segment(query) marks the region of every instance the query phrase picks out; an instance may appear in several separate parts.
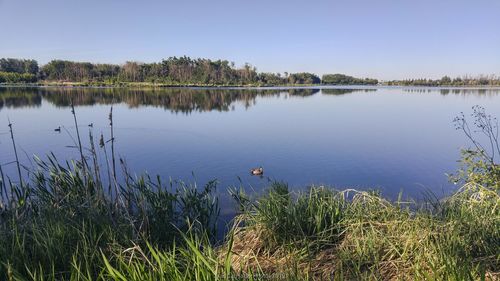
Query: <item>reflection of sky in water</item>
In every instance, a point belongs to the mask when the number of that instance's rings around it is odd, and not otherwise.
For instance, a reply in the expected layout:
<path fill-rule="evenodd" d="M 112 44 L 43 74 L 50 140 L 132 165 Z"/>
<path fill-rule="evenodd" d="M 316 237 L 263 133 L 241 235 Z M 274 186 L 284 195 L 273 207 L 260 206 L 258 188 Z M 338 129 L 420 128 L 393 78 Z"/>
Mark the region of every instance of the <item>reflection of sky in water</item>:
<path fill-rule="evenodd" d="M 45 90 L 0 90 L 0 162 L 5 163 L 14 160 L 7 125 L 9 117 L 13 124 L 22 162 L 29 167 L 26 155 L 43 155 L 52 150 L 60 159 L 77 155 L 76 151 L 65 146 L 72 145 L 72 139 L 63 131 L 60 135 L 52 130 L 58 126 L 73 130 L 70 110 L 67 106 L 68 96 L 74 97 L 85 144 L 89 122 L 94 124 L 94 133 L 108 135 L 108 122 L 109 104 L 114 98 L 120 102 L 114 106 L 117 152 L 124 156 L 133 171 L 146 171 L 163 177 L 193 181 L 193 172 L 199 185 L 215 178 L 220 181 L 219 190 L 225 194 L 226 187 L 240 184 L 238 176 L 247 189 L 260 190 L 267 185 L 266 177 L 285 181 L 295 188 L 313 184 L 325 184 L 338 187 L 379 188 L 385 196 L 395 197 L 401 191 L 408 196 L 418 196 L 428 188 L 439 195 L 451 189 L 444 173 L 455 171 L 460 147 L 467 143 L 460 132 L 455 131 L 451 121 L 461 111 L 470 112 L 472 105 L 483 105 L 489 113 L 500 115 L 500 96 L 498 90 L 486 90 L 483 94 L 473 90 L 444 90 L 396 88 L 373 89 L 351 91 L 327 89 L 302 91 L 274 90 L 215 90 L 172 89 L 127 94 L 127 90 L 79 90 L 75 92 Z M 250 177 L 249 168 L 261 165 L 265 168 L 265 178 Z M 12 164 L 3 168 L 14 180 L 15 175 Z"/>

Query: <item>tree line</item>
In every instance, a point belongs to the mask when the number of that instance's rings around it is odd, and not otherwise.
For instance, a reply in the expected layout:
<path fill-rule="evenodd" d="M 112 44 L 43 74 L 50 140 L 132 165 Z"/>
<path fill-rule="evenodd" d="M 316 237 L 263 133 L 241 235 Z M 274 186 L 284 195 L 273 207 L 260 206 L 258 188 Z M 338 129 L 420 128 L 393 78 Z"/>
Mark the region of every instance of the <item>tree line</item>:
<path fill-rule="evenodd" d="M 33 60 L 26 59 L 22 59 L 2 58 L 0 61 L 0 83 L 32 83 L 37 81 L 38 77 L 39 69 L 37 61 Z"/>
<path fill-rule="evenodd" d="M 284 85 L 312 85 L 323 84 L 350 85 L 357 84 L 361 85 L 372 84 L 378 84 L 376 79 L 361 79 L 340 74 L 324 75 L 323 80 L 315 74 L 306 72 L 296 73 L 274 73 L 258 72 L 255 67 L 247 63 L 240 67 L 236 67 L 234 63 L 226 60 L 194 59 L 183 55 L 183 57 L 170 57 L 159 62 L 149 63 L 144 63 L 129 61 L 121 65 L 115 64 L 105 64 L 85 62 L 76 62 L 64 60 L 53 60 L 39 68 L 37 61 L 33 60 L 15 59 L 9 58 L 0 60 L 0 83 L 67 82 L 113 85 L 132 82 L 171 85 L 226 85 L 230 86 L 249 85 L 261 86 Z"/>
<path fill-rule="evenodd" d="M 45 81 L 50 82 L 68 82 L 113 84 L 133 82 L 137 82 L 172 85 L 254 85 L 263 86 L 267 85 L 306 84 L 319 84 L 321 81 L 319 77 L 311 73 L 297 73 L 282 75 L 278 73 L 259 73 L 256 68 L 248 63 L 241 67 L 235 67 L 234 63 L 226 60 L 194 59 L 184 56 L 182 57 L 171 57 L 155 63 L 143 63 L 128 61 L 122 65 L 112 64 L 104 64 L 84 62 L 76 62 L 64 60 L 53 60 L 39 68 L 37 62 L 33 60 L 2 59 L 0 66 L 0 83 L 11 83 Z M 31 62 L 34 67 L 27 67 Z"/>
<path fill-rule="evenodd" d="M 258 72 L 255 67 L 247 63 L 240 67 L 236 67 L 234 63 L 226 60 L 213 60 L 200 58 L 194 59 L 183 55 L 183 57 L 170 57 L 159 62 L 145 63 L 130 61 L 120 65 L 116 64 L 105 64 L 85 62 L 76 62 L 64 60 L 53 60 L 39 67 L 37 60 L 5 58 L 0 59 L 0 83 L 34 83 L 38 82 L 47 83 L 62 83 L 67 82 L 94 85 L 116 85 L 122 83 L 142 83 L 168 85 L 219 86 L 244 86 L 305 85 L 376 85 L 380 83 L 377 79 L 365 78 L 358 78 L 342 74 L 324 74 L 321 78 L 314 74 L 305 72 L 297 73 L 274 73 Z M 482 75 L 477 77 L 466 76 L 453 78 L 445 76 L 440 79 L 416 79 L 396 80 L 383 82 L 384 85 L 411 86 L 500 86 L 500 77 L 493 75 Z"/>
<path fill-rule="evenodd" d="M 377 85 L 379 80 L 375 79 L 365 78 L 363 79 L 357 78 L 350 76 L 342 74 L 326 74 L 322 76 L 322 83 L 324 84 L 335 85 Z"/>
<path fill-rule="evenodd" d="M 417 79 L 395 80 L 386 82 L 387 85 L 394 86 L 427 86 L 431 87 L 442 86 L 500 86 L 500 77 L 493 75 L 482 75 L 474 77 L 470 76 L 456 77 L 452 79 L 448 76 L 444 76 L 440 79 Z"/>

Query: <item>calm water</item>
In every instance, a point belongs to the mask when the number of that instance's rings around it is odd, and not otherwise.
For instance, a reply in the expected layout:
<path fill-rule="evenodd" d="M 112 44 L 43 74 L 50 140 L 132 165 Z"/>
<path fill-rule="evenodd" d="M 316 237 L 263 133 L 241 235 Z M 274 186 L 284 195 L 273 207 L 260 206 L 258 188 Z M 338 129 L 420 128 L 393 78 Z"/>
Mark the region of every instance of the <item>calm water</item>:
<path fill-rule="evenodd" d="M 124 157 L 133 171 L 160 175 L 164 178 L 179 179 L 202 184 L 214 178 L 219 181 L 219 192 L 224 195 L 228 186 L 240 185 L 239 177 L 248 192 L 262 190 L 268 183 L 268 178 L 287 181 L 292 188 L 300 189 L 313 184 L 322 184 L 343 188 L 380 189 L 383 195 L 394 198 L 401 191 L 407 196 L 418 197 L 428 189 L 441 196 L 456 188 L 448 182 L 445 174 L 456 169 L 459 149 L 468 144 L 462 134 L 454 129 L 451 121 L 461 110 L 470 114 L 472 105 L 483 105 L 491 114 L 500 115 L 500 90 L 396 88 L 240 89 L 173 89 L 151 90 L 109 89 L 29 88 L 0 88 L 0 163 L 4 164 L 14 160 L 7 124 L 9 117 L 13 124 L 23 164 L 30 166 L 29 157 L 35 154 L 42 156 L 51 150 L 60 158 L 78 157 L 71 138 L 64 129 L 75 133 L 68 100 L 74 99 L 81 128 L 86 137 L 89 123 L 94 123 L 93 133 L 109 135 L 107 115 L 113 103 L 117 152 Z M 249 169 L 262 165 L 265 170 L 265 178 L 249 176 Z M 223 213 L 231 213 L 230 202 L 222 200 Z M 8 164 L 3 168 L 15 179 L 14 165 Z M 61 133 L 53 132 L 57 126 L 64 127 Z"/>

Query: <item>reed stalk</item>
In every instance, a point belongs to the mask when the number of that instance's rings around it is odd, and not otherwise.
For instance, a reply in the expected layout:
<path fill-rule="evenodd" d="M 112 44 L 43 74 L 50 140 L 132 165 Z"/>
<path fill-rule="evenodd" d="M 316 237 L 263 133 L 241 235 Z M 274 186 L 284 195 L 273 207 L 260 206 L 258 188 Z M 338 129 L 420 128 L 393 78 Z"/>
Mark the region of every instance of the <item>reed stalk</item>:
<path fill-rule="evenodd" d="M 22 188 L 23 183 L 21 171 L 20 164 L 17 151 L 16 144 L 13 131 L 13 125 L 9 119 L 9 123 L 8 125 L 11 138 L 13 147 L 13 149 L 16 161 L 16 165 L 18 174 L 19 182 L 19 184 Z"/>
<path fill-rule="evenodd" d="M 84 180 L 87 181 L 87 167 L 85 158 L 83 152 L 83 148 L 80 136 L 77 118 L 73 102 L 71 99 L 70 105 L 71 109 L 71 113 L 72 113 L 75 126 L 76 134 L 77 134 L 78 148 L 80 153 L 81 163 L 84 175 Z"/>

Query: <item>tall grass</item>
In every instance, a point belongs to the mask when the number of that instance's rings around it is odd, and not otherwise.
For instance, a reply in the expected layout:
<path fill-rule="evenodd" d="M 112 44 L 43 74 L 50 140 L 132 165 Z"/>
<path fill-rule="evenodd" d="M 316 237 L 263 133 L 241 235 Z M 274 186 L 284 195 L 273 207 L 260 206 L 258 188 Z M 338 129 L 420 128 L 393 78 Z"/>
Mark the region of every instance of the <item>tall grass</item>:
<path fill-rule="evenodd" d="M 62 167 L 52 155 L 47 162 L 37 159 L 39 170 L 34 178 L 24 188 L 28 194 L 23 197 L 15 197 L 17 201 L 6 204 L 0 212 L 1 219 L 0 226 L 0 280 L 11 272 L 25 276 L 31 272 L 49 272 L 59 279 L 69 277 L 75 265 L 69 261 L 78 261 L 77 267 L 96 278 L 104 265 L 102 254 L 110 255 L 118 248 L 133 243 L 144 246 L 147 242 L 152 243 L 159 249 L 168 249 L 177 243 L 183 244 L 182 234 L 187 232 L 206 235 L 210 240 L 215 240 L 216 222 L 218 207 L 217 200 L 212 194 L 215 188 L 215 182 L 210 182 L 201 190 L 181 182 L 165 185 L 146 176 L 130 179 L 127 186 L 121 186 L 127 204 L 118 204 L 103 192 L 103 188 L 89 178 L 85 181 L 80 166 L 74 163 Z"/>
<path fill-rule="evenodd" d="M 441 200 L 431 199 L 425 202 L 402 201 L 390 202 L 374 192 L 365 192 L 349 189 L 342 191 L 324 187 L 313 187 L 298 193 L 290 192 L 286 183 L 274 182 L 263 196 L 252 199 L 241 190 L 231 190 L 241 210 L 223 241 L 217 241 L 218 198 L 215 194 L 216 180 L 201 187 L 177 181 L 162 182 L 160 178 L 147 175 L 132 176 L 123 159 L 119 159 L 123 172 L 120 179 L 116 170 L 112 110 L 109 117 L 111 137 L 107 141 L 102 133 L 98 144 L 94 143 L 93 130 L 89 127 L 89 147 L 84 147 L 78 130 L 76 112 L 72 109 L 78 141 L 74 144 L 80 155 L 79 160 L 61 162 L 52 153 L 42 159 L 35 156 L 35 169 L 28 172 L 29 179 L 22 179 L 18 157 L 14 163 L 18 164 L 19 182 L 14 182 L 0 170 L 0 280 L 365 280 L 500 280 L 500 195 L 495 186 L 483 186 L 470 181 L 450 197 Z M 15 148 L 15 137 L 10 124 L 12 143 Z M 108 182 L 100 173 L 107 174 Z"/>
<path fill-rule="evenodd" d="M 25 180 L 21 177 L 17 152 L 15 162 L 18 166 L 19 182 L 6 181 L 2 171 L 0 186 L 2 191 L 0 210 L 0 280 L 41 280 L 45 278 L 60 280 L 94 279 L 101 278 L 107 262 L 113 264 L 119 259 L 111 258 L 109 262 L 103 256 L 112 257 L 122 249 L 131 245 L 145 247 L 149 244 L 154 246 L 158 251 L 169 250 L 187 244 L 183 236 L 188 234 L 194 237 L 204 237 L 209 241 L 215 241 L 219 211 L 218 200 L 214 195 L 216 188 L 216 181 L 212 181 L 201 187 L 179 181 L 162 182 L 159 177 L 152 179 L 149 175 L 131 176 L 122 158 L 123 176 L 122 180 L 117 178 L 114 166 L 107 163 L 108 159 L 114 159 L 113 136 L 110 141 L 113 155 L 108 157 L 106 147 L 108 142 L 101 139 L 99 143 L 101 150 L 97 151 L 93 136 L 92 129 L 89 129 L 89 148 L 83 146 L 80 136 L 75 109 L 71 107 L 78 139 L 75 146 L 80 154 L 80 160 L 61 162 L 52 153 L 43 159 L 35 157 L 35 169 L 29 172 L 30 178 Z M 106 183 L 102 180 L 101 171 L 103 167 L 107 167 L 110 182 Z M 106 164 L 99 163 L 99 153 L 105 153 Z M 12 140 L 15 148 L 15 140 L 11 124 L 9 124 Z M 114 185 L 116 189 L 111 189 L 109 185 Z"/>
<path fill-rule="evenodd" d="M 285 184 L 275 183 L 270 189 L 268 194 L 247 207 L 240 220 L 234 246 L 233 265 L 247 270 L 262 267 L 264 262 L 267 273 L 292 267 L 298 267 L 312 277 L 357 280 L 363 279 L 392 280 L 476 280 L 486 278 L 494 279 L 500 277 L 500 197 L 498 193 L 482 186 L 471 184 L 465 186 L 455 194 L 445 200 L 428 202 L 424 204 L 413 202 L 390 202 L 373 193 L 350 190 L 338 191 L 321 187 L 314 187 L 303 193 L 291 194 Z"/>
<path fill-rule="evenodd" d="M 302 194 L 294 198 L 285 183 L 276 182 L 271 185 L 271 190 L 266 196 L 259 198 L 255 206 L 256 216 L 249 216 L 250 222 L 264 226 L 268 233 L 265 237 L 267 244 L 271 247 L 275 247 L 286 244 L 319 248 L 335 242 L 340 239 L 341 231 L 340 223 L 343 218 L 342 206 L 344 202 L 337 200 L 334 193 L 329 190 L 318 188 L 312 189 L 306 194 Z"/>
<path fill-rule="evenodd" d="M 474 280 L 498 278 L 500 255 L 500 198 L 497 192 L 481 186 L 469 184 L 447 199 L 419 204 L 415 202 L 390 202 L 373 193 L 351 190 L 339 191 L 323 187 L 313 187 L 304 192 L 291 193 L 284 183 L 273 183 L 267 194 L 254 200 L 238 200 L 246 203 L 223 243 L 218 246 L 214 241 L 217 200 L 211 194 L 216 183 L 209 183 L 203 188 L 172 183 L 167 186 L 146 176 L 130 179 L 127 186 L 121 186 L 124 204 L 119 204 L 89 177 L 84 181 L 81 166 L 74 163 L 59 164 L 53 155 L 45 161 L 37 159 L 38 173 L 25 187 L 29 194 L 24 200 L 5 205 L 1 211 L 0 238 L 1 279 L 11 280 L 258 280 L 266 276 L 267 280 L 352 279 Z"/>

